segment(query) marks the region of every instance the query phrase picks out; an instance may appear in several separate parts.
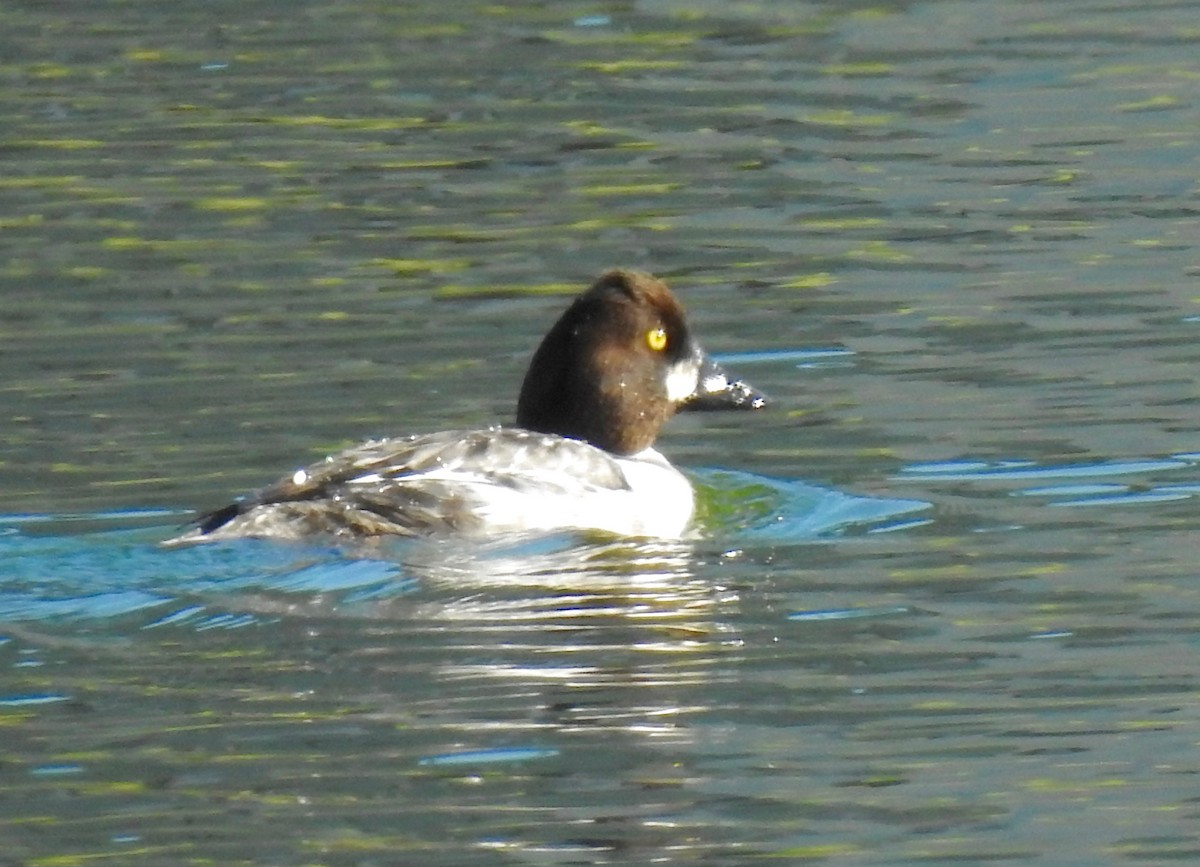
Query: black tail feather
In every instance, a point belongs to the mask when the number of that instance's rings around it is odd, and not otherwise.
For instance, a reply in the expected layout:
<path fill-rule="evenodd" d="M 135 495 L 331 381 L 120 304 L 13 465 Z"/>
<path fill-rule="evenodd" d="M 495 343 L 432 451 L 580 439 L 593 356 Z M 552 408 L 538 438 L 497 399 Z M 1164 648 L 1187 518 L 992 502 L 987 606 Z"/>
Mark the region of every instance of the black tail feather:
<path fill-rule="evenodd" d="M 241 504 L 236 502 L 203 515 L 196 522 L 196 527 L 201 533 L 206 534 L 211 532 L 226 524 L 238 515 L 242 509 Z"/>

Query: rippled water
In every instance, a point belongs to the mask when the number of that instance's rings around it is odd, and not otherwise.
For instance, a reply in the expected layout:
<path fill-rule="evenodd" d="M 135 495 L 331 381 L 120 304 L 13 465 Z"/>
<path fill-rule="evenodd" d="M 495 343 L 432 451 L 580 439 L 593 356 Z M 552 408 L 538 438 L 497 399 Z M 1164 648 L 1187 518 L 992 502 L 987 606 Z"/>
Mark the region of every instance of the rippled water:
<path fill-rule="evenodd" d="M 1200 587 L 1197 570 L 1200 155 L 1196 93 L 1200 3 L 797 2 L 167 4 L 150 3 L 7 7 L 0 39 L 0 459 L 0 843 L 0 862 L 19 864 L 743 864 L 766 858 L 786 863 L 1181 863 L 1200 859 Z M 528 352 L 574 291 L 614 264 L 653 269 L 678 288 L 707 347 L 776 400 L 770 413 L 679 417 L 660 444 L 701 490 L 703 538 L 677 545 L 580 539 L 399 542 L 367 551 L 244 542 L 169 552 L 157 546 L 188 514 L 363 437 L 507 420 Z"/>

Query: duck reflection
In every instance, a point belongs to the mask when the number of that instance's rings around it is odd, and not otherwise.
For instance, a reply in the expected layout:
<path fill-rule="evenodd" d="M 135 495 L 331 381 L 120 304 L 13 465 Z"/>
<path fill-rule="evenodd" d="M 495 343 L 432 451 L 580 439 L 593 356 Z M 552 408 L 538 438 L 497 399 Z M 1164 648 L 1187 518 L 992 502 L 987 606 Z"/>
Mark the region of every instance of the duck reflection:
<path fill-rule="evenodd" d="M 440 649 L 428 671 L 441 695 L 492 696 L 491 700 L 467 708 L 456 702 L 450 715 L 463 712 L 482 723 L 491 710 L 499 710 L 509 726 L 559 729 L 607 727 L 656 736 L 688 737 L 681 718 L 707 705 L 701 696 L 716 678 L 716 660 L 741 643 L 726 619 L 737 607 L 737 592 L 704 576 L 697 549 L 685 542 L 610 540 L 580 544 L 578 539 L 558 537 L 464 549 L 462 545 L 431 542 L 404 547 L 404 572 L 419 577 L 423 589 L 418 598 L 388 600 L 375 614 L 408 606 L 403 618 Z M 479 747 L 475 738 L 460 738 L 446 746 Z"/>

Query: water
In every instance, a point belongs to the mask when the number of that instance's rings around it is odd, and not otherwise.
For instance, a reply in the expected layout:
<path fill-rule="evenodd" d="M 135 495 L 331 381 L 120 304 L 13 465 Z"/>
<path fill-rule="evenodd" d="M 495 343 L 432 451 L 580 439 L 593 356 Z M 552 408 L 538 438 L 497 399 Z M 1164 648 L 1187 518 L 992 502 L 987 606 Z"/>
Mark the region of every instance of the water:
<path fill-rule="evenodd" d="M 844 4 L 648 0 L 632 4 L 90 4 L 65 16 L 31 5 L 7 9 L 0 44 L 0 419 L 1 860 L 21 864 L 742 864 L 766 858 L 785 863 L 1184 863 L 1200 858 L 1197 541 L 1198 156 L 1196 2 Z M 677 287 L 706 346 L 776 400 L 770 413 L 679 417 L 659 444 L 701 489 L 704 537 L 681 546 L 560 537 L 465 547 L 435 540 L 364 551 L 248 543 L 169 552 L 156 547 L 194 507 L 209 507 L 361 437 L 507 420 L 530 348 L 575 290 L 614 264 L 652 269 Z"/>

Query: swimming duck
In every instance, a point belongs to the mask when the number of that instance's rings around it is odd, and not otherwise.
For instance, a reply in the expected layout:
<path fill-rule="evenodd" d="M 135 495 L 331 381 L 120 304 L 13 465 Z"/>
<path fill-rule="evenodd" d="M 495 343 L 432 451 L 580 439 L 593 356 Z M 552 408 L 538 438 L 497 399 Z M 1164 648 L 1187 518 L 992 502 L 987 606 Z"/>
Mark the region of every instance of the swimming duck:
<path fill-rule="evenodd" d="M 679 538 L 686 533 L 695 508 L 691 483 L 652 446 L 662 426 L 678 409 L 759 409 L 767 400 L 747 383 L 731 380 L 693 340 L 680 302 L 661 279 L 639 271 L 616 269 L 604 273 L 565 310 L 533 355 L 518 397 L 515 425 L 370 440 L 298 470 L 275 483 L 201 516 L 191 529 L 166 544 L 182 544 L 248 537 L 296 540 L 328 535 L 357 539 L 452 532 L 474 536 L 590 529 L 625 536 Z"/>

